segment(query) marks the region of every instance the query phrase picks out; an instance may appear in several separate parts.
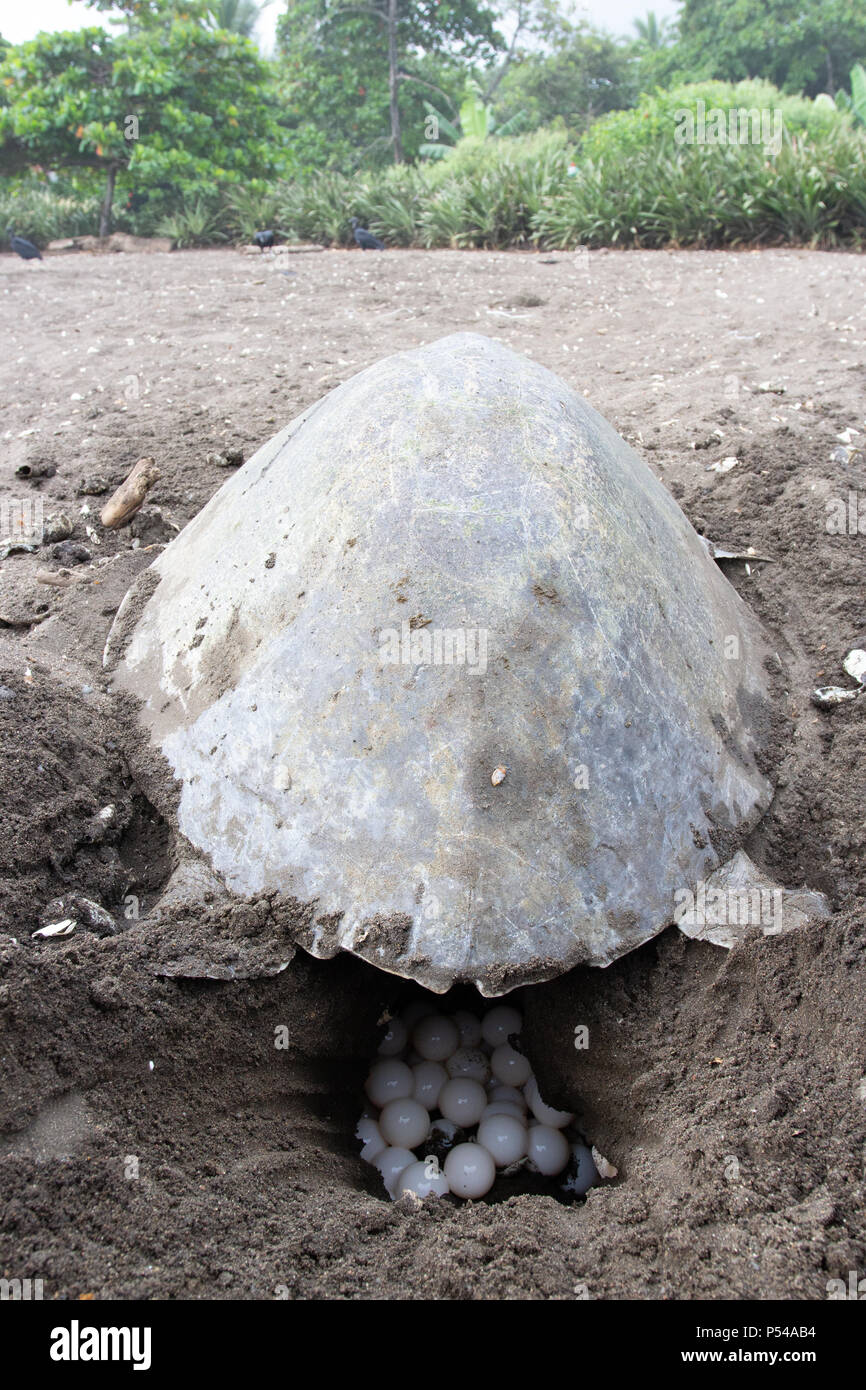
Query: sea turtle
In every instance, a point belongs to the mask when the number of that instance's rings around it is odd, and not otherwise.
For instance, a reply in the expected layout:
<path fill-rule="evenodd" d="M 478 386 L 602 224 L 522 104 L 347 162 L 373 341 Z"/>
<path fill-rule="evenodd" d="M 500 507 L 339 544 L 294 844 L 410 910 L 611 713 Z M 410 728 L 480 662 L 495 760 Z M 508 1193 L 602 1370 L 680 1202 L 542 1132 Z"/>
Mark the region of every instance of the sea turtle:
<path fill-rule="evenodd" d="M 668 491 L 610 425 L 559 377 L 495 341 L 467 332 L 383 359 L 334 389 L 263 446 L 168 546 L 124 600 L 105 650 L 114 688 L 139 700 L 137 720 L 175 779 L 161 806 L 231 894 L 269 894 L 309 905 L 298 940 L 317 957 L 344 949 L 439 992 L 462 980 L 491 996 L 583 963 L 606 965 L 671 924 L 680 898 L 735 855 L 771 800 L 765 752 L 770 724 L 773 653 L 764 634 Z"/>

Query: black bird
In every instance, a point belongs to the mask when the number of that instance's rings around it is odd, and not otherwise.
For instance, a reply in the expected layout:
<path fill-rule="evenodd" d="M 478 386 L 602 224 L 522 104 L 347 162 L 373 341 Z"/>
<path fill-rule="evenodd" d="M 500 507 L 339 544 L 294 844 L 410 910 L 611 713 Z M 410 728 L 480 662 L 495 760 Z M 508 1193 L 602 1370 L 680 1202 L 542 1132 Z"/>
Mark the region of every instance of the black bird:
<path fill-rule="evenodd" d="M 7 227 L 7 234 L 10 238 L 11 250 L 24 260 L 38 259 L 43 259 L 40 251 L 32 242 L 24 238 L 14 235 L 12 227 Z"/>
<path fill-rule="evenodd" d="M 275 236 L 273 230 L 263 230 L 255 233 L 253 239 L 254 244 L 258 245 L 262 253 L 265 248 L 273 248 L 275 241 Z"/>
<path fill-rule="evenodd" d="M 386 249 L 385 244 L 366 229 L 360 226 L 358 218 L 354 217 L 350 219 L 353 229 L 353 234 L 356 244 L 363 250 L 371 249 L 384 251 Z"/>

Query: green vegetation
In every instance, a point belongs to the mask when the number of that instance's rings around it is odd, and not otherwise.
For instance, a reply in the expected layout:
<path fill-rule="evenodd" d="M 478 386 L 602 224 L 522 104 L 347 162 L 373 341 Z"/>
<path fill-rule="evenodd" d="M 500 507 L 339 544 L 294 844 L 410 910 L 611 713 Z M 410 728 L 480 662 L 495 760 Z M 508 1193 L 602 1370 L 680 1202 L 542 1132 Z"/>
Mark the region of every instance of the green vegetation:
<path fill-rule="evenodd" d="M 851 113 L 855 121 L 862 126 L 866 126 L 866 69 L 858 62 L 850 73 L 851 89 L 850 94 L 843 89 L 838 93 L 835 101 L 827 94 L 821 94 L 816 101 Z"/>
<path fill-rule="evenodd" d="M 199 195 L 202 189 L 219 190 L 234 183 L 285 172 L 290 164 L 268 101 L 269 72 L 250 43 L 228 32 L 209 28 L 196 17 L 170 13 L 161 23 L 136 26 L 125 34 L 109 34 L 99 28 L 40 35 L 35 40 L 7 50 L 1 64 L 0 165 L 7 173 L 45 166 L 57 174 L 76 172 L 70 190 L 92 199 L 99 182 L 104 186 L 99 231 L 104 235 L 110 227 L 118 175 L 150 205 L 150 219 Z"/>
<path fill-rule="evenodd" d="M 546 198 L 534 223 L 535 234 L 554 245 L 712 246 L 799 242 L 815 246 L 860 245 L 866 235 L 866 140 L 850 131 L 838 130 L 817 137 L 786 141 L 777 156 L 770 158 L 760 145 L 722 146 L 659 144 L 619 156 L 614 152 L 582 161 L 569 187 Z"/>
<path fill-rule="evenodd" d="M 843 84 L 853 61 L 866 57 L 866 7 L 858 0 L 796 0 L 743 0 L 685 0 L 680 23 L 680 62 L 694 76 L 736 81 L 757 76 L 764 77 L 786 92 L 802 92 L 812 97 L 823 91 L 832 93 Z"/>
<path fill-rule="evenodd" d="M 678 112 L 689 110 L 697 115 L 699 103 L 703 103 L 705 117 L 711 110 L 780 112 L 786 140 L 804 136 L 815 139 L 847 126 L 847 122 L 833 104 L 827 105 L 801 97 L 782 94 L 767 81 L 745 81 L 735 84 L 709 81 L 675 86 L 668 90 L 642 96 L 634 108 L 613 113 L 595 122 L 582 144 L 583 154 L 595 160 L 608 154 L 619 160 L 626 155 L 663 148 L 675 138 Z"/>
<path fill-rule="evenodd" d="M 470 78 L 460 108 L 458 124 L 454 124 L 428 101 L 424 103 L 429 117 L 424 127 L 430 126 L 431 142 L 421 145 L 419 153 L 428 158 L 443 158 L 453 155 L 461 141 L 479 143 L 496 134 L 500 137 L 518 133 L 525 120 L 525 112 L 520 111 L 502 123 L 498 123 L 490 105 L 486 104 L 478 83 Z"/>
<path fill-rule="evenodd" d="M 734 245 L 791 242 L 859 246 L 866 235 L 866 10 L 848 0 L 775 0 L 684 0 L 677 25 L 664 24 L 649 10 L 631 38 L 617 39 L 569 18 L 551 0 L 280 0 L 277 52 L 265 60 L 250 39 L 263 6 L 256 0 L 89 0 L 107 27 L 40 35 L 28 44 L 0 46 L 0 218 L 36 241 L 115 228 L 170 236 L 179 247 L 246 241 L 264 225 L 288 237 L 349 245 L 352 214 L 392 246 Z"/>
<path fill-rule="evenodd" d="M 290 131 L 300 142 L 304 157 L 317 165 L 347 170 L 360 164 L 401 163 L 416 156 L 423 141 L 427 99 L 438 97 L 454 113 L 473 63 L 488 64 L 503 42 L 496 30 L 494 12 L 478 0 L 366 0 L 362 3 L 347 3 L 343 0 L 290 0 L 278 26 L 279 66 L 283 74 L 283 103 Z"/>

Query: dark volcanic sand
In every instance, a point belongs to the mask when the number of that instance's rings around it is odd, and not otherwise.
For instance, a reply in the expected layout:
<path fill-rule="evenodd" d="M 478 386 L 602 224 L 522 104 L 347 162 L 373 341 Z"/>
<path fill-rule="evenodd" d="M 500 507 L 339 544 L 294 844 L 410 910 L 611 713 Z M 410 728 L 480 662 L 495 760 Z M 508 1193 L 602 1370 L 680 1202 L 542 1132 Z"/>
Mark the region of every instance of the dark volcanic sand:
<path fill-rule="evenodd" d="M 57 567 L 48 554 L 9 556 L 0 572 L 0 699 L 0 1021 L 4 1072 L 0 1110 L 0 1275 L 43 1278 L 46 1297 L 706 1298 L 824 1299 L 829 1278 L 865 1272 L 866 962 L 862 701 L 823 715 L 808 700 L 815 684 L 848 684 L 840 659 L 865 639 L 864 536 L 827 533 L 828 500 L 856 494 L 866 533 L 866 467 L 830 460 L 840 431 L 864 424 L 866 260 L 811 252 L 516 254 L 334 252 L 260 260 L 226 252 L 49 259 L 43 267 L 0 259 L 6 337 L 2 379 L 2 495 L 43 495 L 47 513 L 66 510 L 95 557 L 65 590 L 35 583 L 36 569 Z M 159 545 L 197 512 L 226 476 L 205 454 L 238 444 L 249 454 L 295 414 L 367 361 L 463 328 L 489 333 L 538 359 L 585 393 L 642 454 L 706 535 L 774 556 L 775 564 L 729 567 L 731 579 L 768 626 L 789 673 L 779 709 L 787 728 L 777 798 L 747 847 L 780 881 L 823 889 L 834 903 L 834 919 L 791 936 L 752 940 L 732 953 L 687 941 L 674 929 L 605 971 L 582 970 L 519 993 L 533 1062 L 548 1101 L 574 1109 L 621 1176 L 570 1208 L 547 1196 L 411 1209 L 386 1201 L 352 1141 L 365 1060 L 375 1050 L 378 1018 L 406 991 L 400 982 L 348 957 L 318 963 L 291 946 L 286 926 L 266 900 L 226 910 L 213 901 L 148 916 L 173 863 L 169 835 L 129 772 L 118 714 L 102 691 L 101 649 L 122 594 Z M 128 531 L 88 542 L 77 483 L 95 473 L 114 486 L 145 453 L 164 470 L 136 551 Z M 126 929 L 116 937 L 32 943 L 43 907 L 65 891 L 99 898 Z M 238 959 L 282 974 L 251 980 L 175 979 L 171 971 Z M 42 481 L 15 478 L 19 464 L 57 469 Z M 574 1050 L 576 1025 L 589 1025 L 589 1051 Z M 139 920 L 123 919 L 129 894 L 139 899 Z M 729 455 L 740 461 L 726 474 L 707 467 Z M 273 1045 L 285 1025 L 288 1050 Z"/>

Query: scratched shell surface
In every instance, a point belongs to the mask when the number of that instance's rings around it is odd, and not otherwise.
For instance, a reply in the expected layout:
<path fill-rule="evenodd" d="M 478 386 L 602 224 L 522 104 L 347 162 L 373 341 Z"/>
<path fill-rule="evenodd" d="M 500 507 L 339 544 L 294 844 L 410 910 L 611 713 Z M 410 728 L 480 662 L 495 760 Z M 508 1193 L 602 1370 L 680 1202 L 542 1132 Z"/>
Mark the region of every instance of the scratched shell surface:
<path fill-rule="evenodd" d="M 554 374 L 484 336 L 461 334 L 379 361 L 330 393 L 258 451 L 165 550 L 123 603 L 106 650 L 115 688 L 140 699 L 138 718 L 179 782 L 176 826 L 234 894 L 276 893 L 312 906 L 298 940 L 317 956 L 345 949 L 440 992 L 461 979 L 492 995 L 584 963 L 606 965 L 670 924 L 678 897 L 733 853 L 769 803 L 772 788 L 756 764 L 768 707 L 765 638 L 667 490 L 605 420 Z"/>

